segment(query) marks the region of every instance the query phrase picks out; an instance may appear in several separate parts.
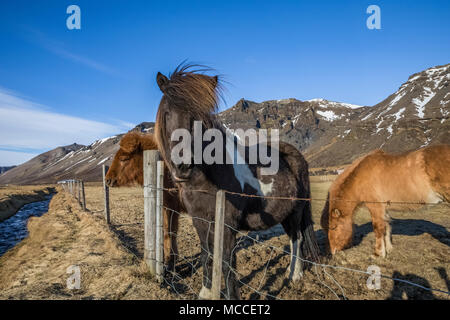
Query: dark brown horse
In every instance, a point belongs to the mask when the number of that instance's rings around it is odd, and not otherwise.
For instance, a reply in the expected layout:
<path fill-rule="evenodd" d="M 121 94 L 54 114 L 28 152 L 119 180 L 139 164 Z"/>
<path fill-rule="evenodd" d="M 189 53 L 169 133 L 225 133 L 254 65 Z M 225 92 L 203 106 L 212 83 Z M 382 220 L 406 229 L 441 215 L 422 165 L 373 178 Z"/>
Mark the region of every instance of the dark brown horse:
<path fill-rule="evenodd" d="M 215 129 L 220 133 L 217 139 L 229 142 L 227 146 L 223 145 L 215 151 L 229 155 L 229 145 L 236 153 L 238 140 L 227 132 L 215 116 L 218 100 L 218 77 L 213 77 L 194 71 L 187 65 L 176 69 L 169 79 L 158 72 L 157 83 L 163 94 L 158 110 L 155 133 L 162 156 L 180 190 L 180 195 L 189 215 L 194 216 L 193 223 L 201 241 L 203 270 L 203 286 L 199 297 L 209 298 L 211 285 L 213 240 L 213 227 L 205 221 L 215 221 L 215 195 L 218 190 L 230 191 L 226 193 L 223 259 L 223 271 L 226 287 L 225 294 L 227 298 L 236 299 L 240 296 L 235 272 L 236 266 L 235 246 L 236 242 L 236 230 L 264 230 L 281 223 L 291 240 L 291 263 L 288 272 L 291 279 L 295 281 L 301 277 L 303 268 L 302 258 L 319 262 L 319 251 L 313 229 L 310 203 L 306 201 L 289 201 L 264 197 L 269 196 L 299 197 L 304 198 L 310 196 L 309 176 L 307 163 L 299 151 L 289 144 L 280 142 L 278 148 L 267 146 L 269 154 L 279 153 L 279 167 L 277 175 L 262 175 L 263 161 L 258 158 L 257 164 L 250 164 L 248 160 L 249 146 L 243 146 L 245 151 L 244 162 L 239 164 L 234 160 L 231 164 L 214 162 L 208 165 L 204 160 L 199 163 L 186 154 L 186 163 L 175 163 L 172 154 L 177 143 L 172 140 L 172 132 L 187 132 L 195 137 L 194 127 L 196 121 L 202 121 L 202 130 Z M 250 194 L 254 197 L 243 197 L 229 192 Z M 207 145 L 200 143 L 201 151 L 206 151 Z M 192 149 L 198 141 L 192 141 Z M 263 147 L 258 143 L 257 148 Z"/>
<path fill-rule="evenodd" d="M 107 185 L 111 187 L 119 187 L 126 186 L 143 185 L 143 150 L 157 150 L 157 145 L 153 134 L 144 134 L 136 132 L 129 132 L 120 140 L 120 148 L 115 155 L 110 168 L 107 173 L 106 178 Z M 179 214 L 167 209 L 163 208 L 164 255 L 164 262 L 167 269 L 172 270 L 175 264 L 178 253 L 176 235 L 177 237 Z M 163 206 L 179 212 L 184 211 L 177 192 L 170 192 L 165 190 L 163 196 Z M 164 188 L 174 188 L 169 171 L 165 168 Z"/>

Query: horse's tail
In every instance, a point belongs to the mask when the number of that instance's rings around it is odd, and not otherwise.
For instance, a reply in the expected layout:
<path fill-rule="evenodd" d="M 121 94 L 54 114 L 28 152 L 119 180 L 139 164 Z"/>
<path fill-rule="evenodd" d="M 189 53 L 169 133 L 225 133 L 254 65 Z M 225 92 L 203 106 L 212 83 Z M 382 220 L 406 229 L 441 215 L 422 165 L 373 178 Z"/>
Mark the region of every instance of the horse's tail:
<path fill-rule="evenodd" d="M 301 249 L 302 255 L 306 260 L 317 263 L 320 263 L 320 251 L 315 234 L 313 225 L 314 225 L 312 218 L 311 202 L 307 200 L 303 209 L 303 213 L 301 219 L 300 225 L 300 229 L 303 239 Z M 305 267 L 307 268 L 313 265 L 309 262 Z"/>
<path fill-rule="evenodd" d="M 300 208 L 301 204 L 298 204 L 301 211 L 300 222 L 300 231 L 302 238 L 301 251 L 302 255 L 306 260 L 317 263 L 320 262 L 320 250 L 316 238 L 313 225 L 311 202 L 310 200 L 306 200 L 302 208 Z M 290 168 L 293 174 L 297 179 L 299 190 L 298 197 L 311 198 L 308 164 L 306 160 L 300 152 L 293 146 L 287 143 L 280 142 L 280 152 L 284 155 L 284 159 L 288 162 Z M 305 267 L 307 268 L 313 265 L 309 262 Z"/>

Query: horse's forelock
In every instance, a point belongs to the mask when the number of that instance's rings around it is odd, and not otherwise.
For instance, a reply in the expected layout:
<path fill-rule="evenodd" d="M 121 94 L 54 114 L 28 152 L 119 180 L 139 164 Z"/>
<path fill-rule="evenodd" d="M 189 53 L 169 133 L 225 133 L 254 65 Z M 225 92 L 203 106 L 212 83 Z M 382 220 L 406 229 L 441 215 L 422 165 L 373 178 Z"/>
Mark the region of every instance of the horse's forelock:
<path fill-rule="evenodd" d="M 177 66 L 174 72 L 170 75 L 168 83 L 164 87 L 163 92 L 171 108 L 181 109 L 191 114 L 195 119 L 200 120 L 208 127 L 212 126 L 214 122 L 214 118 L 213 113 L 217 112 L 219 101 L 222 97 L 222 86 L 218 76 L 210 76 L 203 73 L 212 71 L 214 70 L 206 66 L 189 64 L 182 65 Z"/>
<path fill-rule="evenodd" d="M 131 153 L 138 149 L 140 145 L 141 139 L 141 134 L 136 132 L 130 132 L 123 136 L 123 137 L 120 142 L 120 148 L 123 152 L 130 153 Z"/>
<path fill-rule="evenodd" d="M 165 111 L 163 109 L 168 108 L 175 111 L 178 110 L 184 111 L 190 115 L 194 120 L 202 121 L 204 128 L 219 127 L 215 112 L 217 111 L 220 98 L 222 98 L 222 87 L 221 82 L 218 76 L 210 76 L 203 73 L 213 71 L 213 69 L 205 66 L 189 64 L 181 64 L 170 74 L 169 79 L 162 89 L 164 95 L 162 97 L 156 118 L 155 133 L 155 139 L 160 148 L 162 156 L 166 163 L 170 164 L 168 150 L 164 149 L 169 145 L 165 121 L 164 116 Z"/>

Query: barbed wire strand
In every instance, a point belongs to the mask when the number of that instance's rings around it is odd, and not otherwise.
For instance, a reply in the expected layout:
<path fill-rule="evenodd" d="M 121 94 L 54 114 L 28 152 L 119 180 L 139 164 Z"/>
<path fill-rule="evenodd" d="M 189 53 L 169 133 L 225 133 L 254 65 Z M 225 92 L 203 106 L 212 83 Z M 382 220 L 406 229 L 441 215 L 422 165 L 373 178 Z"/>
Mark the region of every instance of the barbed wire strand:
<path fill-rule="evenodd" d="M 370 204 L 376 204 L 399 205 L 443 205 L 450 206 L 450 203 L 446 202 L 433 203 L 429 202 L 419 201 L 393 201 L 389 200 L 383 201 L 364 200 L 344 199 L 337 198 L 337 199 L 311 198 L 305 198 L 282 196 L 270 196 L 250 194 L 236 192 L 232 191 L 224 190 L 223 191 L 228 194 L 242 197 L 255 198 L 259 198 L 273 200 L 305 201 L 336 202 L 348 202 Z M 180 190 L 175 188 L 159 188 L 148 185 L 149 186 L 143 186 L 150 189 L 166 191 L 171 192 Z M 211 190 L 193 189 L 188 190 L 192 192 L 206 193 L 216 197 L 216 193 L 209 191 Z"/>
<path fill-rule="evenodd" d="M 352 272 L 369 275 L 373 275 L 370 272 L 351 268 L 341 266 L 337 266 L 314 262 L 303 258 L 293 254 L 295 258 L 307 263 L 324 268 L 327 268 Z M 224 226 L 225 226 L 240 236 L 245 237 L 252 241 L 262 245 L 268 248 L 279 250 L 283 253 L 290 255 L 291 253 L 282 248 L 271 245 L 266 244 L 262 241 L 251 237 L 247 234 L 225 223 L 224 222 Z M 402 279 L 391 277 L 380 273 L 380 277 L 394 281 L 400 282 L 423 289 L 422 290 L 439 292 L 445 294 L 450 295 L 450 291 L 448 291 L 426 287 L 410 281 Z M 188 215 L 193 219 L 198 219 L 208 223 L 216 223 L 213 221 L 209 221 L 203 218 Z M 167 207 L 163 207 L 166 209 L 172 211 L 176 213 L 181 214 L 180 212 L 173 210 Z M 235 269 L 224 260 L 223 262 L 229 265 L 230 270 Z M 249 287 L 257 292 L 257 289 L 243 283 L 245 285 Z M 339 284 L 341 290 L 343 291 L 342 286 Z"/>

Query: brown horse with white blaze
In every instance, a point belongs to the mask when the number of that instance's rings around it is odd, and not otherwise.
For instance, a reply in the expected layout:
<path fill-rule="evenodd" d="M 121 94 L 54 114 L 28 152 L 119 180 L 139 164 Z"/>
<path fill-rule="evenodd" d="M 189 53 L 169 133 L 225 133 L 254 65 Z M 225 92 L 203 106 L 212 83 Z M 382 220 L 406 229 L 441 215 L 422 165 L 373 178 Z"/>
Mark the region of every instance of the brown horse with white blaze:
<path fill-rule="evenodd" d="M 106 176 L 106 182 L 108 186 L 115 187 L 143 185 L 143 150 L 157 150 L 157 144 L 154 138 L 153 134 L 144 134 L 137 132 L 129 132 L 120 140 L 120 148 L 115 155 L 111 165 Z M 174 267 L 178 253 L 176 238 L 178 227 L 179 214 L 173 211 L 180 212 L 184 210 L 178 196 L 178 192 L 170 192 L 164 189 L 163 194 L 163 222 L 164 244 L 164 262 L 166 267 L 170 269 Z M 164 169 L 164 188 L 175 188 L 167 168 Z M 169 208 L 173 210 L 165 209 Z"/>
<path fill-rule="evenodd" d="M 373 151 L 367 155 L 358 159 L 347 168 L 331 185 L 328 195 L 328 200 L 323 210 L 321 224 L 327 234 L 329 247 L 332 254 L 351 245 L 353 230 L 353 217 L 357 208 L 364 206 L 370 211 L 376 239 L 375 244 L 375 254 L 384 257 L 392 249 L 390 220 L 387 211 L 401 211 L 418 209 L 425 204 L 436 204 L 443 201 L 450 202 L 450 145 L 436 145 L 396 155 L 391 155 L 379 150 Z"/>

